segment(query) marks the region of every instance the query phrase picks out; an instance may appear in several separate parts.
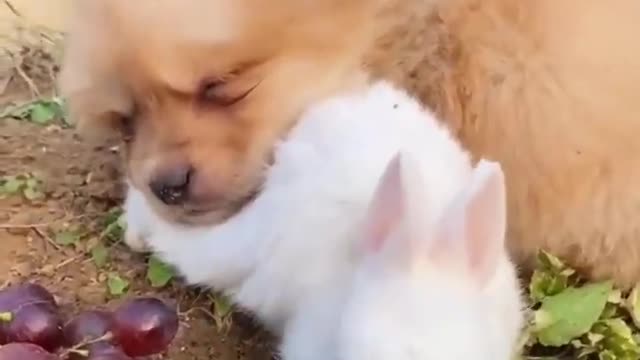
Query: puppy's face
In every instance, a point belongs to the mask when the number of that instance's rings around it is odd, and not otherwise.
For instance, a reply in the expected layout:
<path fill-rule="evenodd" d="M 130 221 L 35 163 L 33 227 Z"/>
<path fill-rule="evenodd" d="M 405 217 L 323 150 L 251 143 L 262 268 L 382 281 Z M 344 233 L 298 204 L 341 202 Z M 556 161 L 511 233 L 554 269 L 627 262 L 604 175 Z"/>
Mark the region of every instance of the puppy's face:
<path fill-rule="evenodd" d="M 297 116 L 305 106 L 355 81 L 361 53 L 368 45 L 372 1 L 312 0 L 277 0 L 266 2 L 258 0 L 158 0 L 154 1 L 96 0 L 78 2 L 77 15 L 70 31 L 61 78 L 61 90 L 68 99 L 72 116 L 82 128 L 120 136 L 126 145 L 126 167 L 129 181 L 144 193 L 154 208 L 167 219 L 189 224 L 210 224 L 219 222 L 235 212 L 258 191 L 275 144 L 294 123 Z"/>

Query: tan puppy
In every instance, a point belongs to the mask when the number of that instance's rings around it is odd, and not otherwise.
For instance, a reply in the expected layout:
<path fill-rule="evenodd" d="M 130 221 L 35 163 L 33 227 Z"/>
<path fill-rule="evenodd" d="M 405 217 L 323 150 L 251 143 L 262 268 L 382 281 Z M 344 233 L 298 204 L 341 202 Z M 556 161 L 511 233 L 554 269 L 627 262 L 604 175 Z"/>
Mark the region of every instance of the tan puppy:
<path fill-rule="evenodd" d="M 151 1 L 97 0 L 78 2 L 76 19 L 70 34 L 61 82 L 63 93 L 69 97 L 72 115 L 83 129 L 115 129 L 127 143 L 128 178 L 165 218 L 188 224 L 214 224 L 234 213 L 258 191 L 275 142 L 288 131 L 303 107 L 342 88 L 360 83 L 362 71 L 394 81 L 412 92 L 437 111 L 475 155 L 500 160 L 508 178 L 510 241 L 512 252 L 524 265 L 540 247 L 550 250 L 595 277 L 614 277 L 620 285 L 630 285 L 640 281 L 640 142 L 635 138 L 640 132 L 640 26 L 638 0 L 308 0 L 157 0 Z"/>

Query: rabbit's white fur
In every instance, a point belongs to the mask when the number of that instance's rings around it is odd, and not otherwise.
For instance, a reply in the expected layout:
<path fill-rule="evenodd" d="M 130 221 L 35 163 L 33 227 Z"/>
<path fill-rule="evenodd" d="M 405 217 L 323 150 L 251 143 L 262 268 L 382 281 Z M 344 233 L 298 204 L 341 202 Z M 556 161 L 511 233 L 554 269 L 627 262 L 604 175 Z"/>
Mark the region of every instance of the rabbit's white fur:
<path fill-rule="evenodd" d="M 430 200 L 412 189 L 418 181 L 386 189 L 387 204 L 395 198 L 403 197 L 406 210 L 387 215 L 392 226 L 377 235 L 384 245 L 370 248 L 348 289 L 349 295 L 342 307 L 336 347 L 339 351 L 338 359 L 358 360 L 411 359 L 445 359 L 510 360 L 515 354 L 515 346 L 523 325 L 523 305 L 514 267 L 509 259 L 504 246 L 506 206 L 503 174 L 497 163 L 481 161 L 474 171 L 467 186 L 462 189 L 444 213 L 433 213 L 427 207 Z M 410 163 L 403 168 L 404 177 L 418 177 Z M 372 208 L 373 214 L 388 210 Z"/>
<path fill-rule="evenodd" d="M 178 269 L 188 282 L 212 287 L 230 294 L 239 305 L 257 314 L 262 321 L 277 332 L 282 332 L 290 319 L 303 307 L 311 309 L 308 302 L 323 296 L 337 305 L 345 292 L 339 290 L 354 272 L 357 261 L 363 255 L 356 243 L 371 199 L 379 179 L 388 163 L 399 151 L 415 154 L 416 165 L 427 185 L 423 190 L 431 213 L 440 213 L 472 174 L 469 156 L 431 114 L 405 93 L 384 82 L 378 82 L 368 87 L 339 95 L 316 104 L 305 113 L 286 139 L 276 148 L 274 165 L 270 168 L 262 191 L 254 201 L 223 224 L 209 228 L 186 227 L 166 222 L 156 216 L 136 188 L 130 188 L 126 205 L 128 228 L 125 241 L 138 249 L 147 247 Z M 325 308 L 317 308 L 318 318 L 324 318 Z"/>

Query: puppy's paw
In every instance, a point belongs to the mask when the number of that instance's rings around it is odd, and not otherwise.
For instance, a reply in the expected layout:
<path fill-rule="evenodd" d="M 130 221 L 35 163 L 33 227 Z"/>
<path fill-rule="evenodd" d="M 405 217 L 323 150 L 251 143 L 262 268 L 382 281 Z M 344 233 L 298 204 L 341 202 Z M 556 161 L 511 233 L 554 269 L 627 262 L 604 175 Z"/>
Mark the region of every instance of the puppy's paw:
<path fill-rule="evenodd" d="M 131 249 L 136 252 L 148 252 L 151 250 L 149 240 L 153 222 L 153 210 L 147 204 L 143 194 L 131 186 L 129 186 L 124 206 L 124 214 L 121 219 L 125 228 L 124 239 L 125 244 Z"/>
<path fill-rule="evenodd" d="M 148 252 L 151 250 L 146 239 L 146 236 L 132 229 L 127 228 L 124 235 L 124 242 L 129 248 L 135 252 L 142 253 Z"/>

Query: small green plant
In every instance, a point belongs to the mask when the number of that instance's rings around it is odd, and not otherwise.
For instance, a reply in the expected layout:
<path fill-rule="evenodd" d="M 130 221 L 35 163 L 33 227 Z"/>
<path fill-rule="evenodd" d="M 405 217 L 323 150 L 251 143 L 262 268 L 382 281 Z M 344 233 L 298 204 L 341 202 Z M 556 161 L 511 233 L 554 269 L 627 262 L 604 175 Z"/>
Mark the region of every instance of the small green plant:
<path fill-rule="evenodd" d="M 529 283 L 529 294 L 533 312 L 527 334 L 527 340 L 525 346 L 525 359 L 559 359 L 563 358 L 579 359 L 624 360 L 640 359 L 640 330 L 637 325 L 637 319 L 640 314 L 640 302 L 638 298 L 639 288 L 625 294 L 613 287 L 610 281 L 585 283 L 574 270 L 565 265 L 560 259 L 546 252 L 540 252 L 538 259 L 538 265 Z"/>
<path fill-rule="evenodd" d="M 81 235 L 75 231 L 71 230 L 64 230 L 55 234 L 54 241 L 59 245 L 64 246 L 68 246 L 75 245 L 80 241 Z"/>
<path fill-rule="evenodd" d="M 20 194 L 29 200 L 36 200 L 44 198 L 45 195 L 43 191 L 43 182 L 33 174 L 23 174 L 21 175 L 0 177 L 0 198 L 9 196 L 18 195 Z"/>
<path fill-rule="evenodd" d="M 147 272 L 146 276 L 148 280 L 152 287 L 157 288 L 161 288 L 165 286 L 173 279 L 174 275 L 173 268 L 163 262 L 155 256 L 151 256 L 147 264 Z"/>
<path fill-rule="evenodd" d="M 123 237 L 126 225 L 123 213 L 120 208 L 111 209 L 103 221 L 104 228 L 100 234 L 100 238 L 108 240 L 112 242 L 117 243 L 121 241 Z"/>
<path fill-rule="evenodd" d="M 212 302 L 212 314 L 216 323 L 216 326 L 219 332 L 225 333 L 229 331 L 233 323 L 232 317 L 234 310 L 233 304 L 230 299 L 222 294 L 214 293 L 210 293 L 210 298 Z"/>
<path fill-rule="evenodd" d="M 112 208 L 102 221 L 101 226 L 103 227 L 98 237 L 96 237 L 90 240 L 87 249 L 92 261 L 97 268 L 104 268 L 107 264 L 110 257 L 111 246 L 118 243 L 121 241 L 124 231 L 125 225 L 123 219 L 122 210 L 119 208 Z"/>
<path fill-rule="evenodd" d="M 128 290 L 130 285 L 129 281 L 123 278 L 117 273 L 109 273 L 107 280 L 107 285 L 110 295 L 117 297 L 124 295 Z"/>
<path fill-rule="evenodd" d="M 104 267 L 107 263 L 109 259 L 109 250 L 101 241 L 94 246 L 90 250 L 92 262 L 99 268 Z"/>
<path fill-rule="evenodd" d="M 8 117 L 31 122 L 40 125 L 48 125 L 57 120 L 61 120 L 64 126 L 70 126 L 66 121 L 65 102 L 60 98 L 55 97 L 50 99 L 41 99 L 31 102 L 10 108 L 0 114 L 0 118 Z"/>

